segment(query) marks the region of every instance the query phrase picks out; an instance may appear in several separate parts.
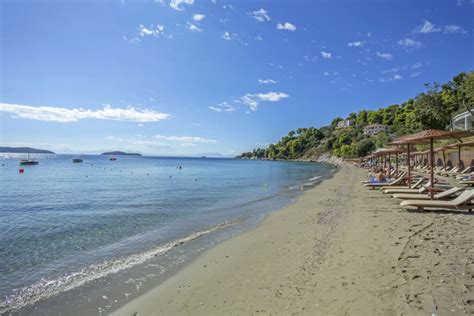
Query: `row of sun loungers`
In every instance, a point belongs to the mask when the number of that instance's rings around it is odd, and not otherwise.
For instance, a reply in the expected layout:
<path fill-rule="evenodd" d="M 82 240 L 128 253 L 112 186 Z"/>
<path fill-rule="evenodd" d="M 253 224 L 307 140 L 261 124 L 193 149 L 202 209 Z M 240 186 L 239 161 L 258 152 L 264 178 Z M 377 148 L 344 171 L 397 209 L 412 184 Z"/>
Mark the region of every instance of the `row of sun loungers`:
<path fill-rule="evenodd" d="M 379 189 L 381 192 L 401 201 L 400 205 L 408 209 L 417 209 L 421 211 L 426 209 L 439 210 L 467 210 L 470 212 L 474 207 L 474 190 L 468 189 L 465 186 L 474 186 L 474 177 L 471 179 L 460 180 L 460 184 L 464 186 L 447 186 L 446 183 L 443 184 L 441 179 L 435 177 L 436 193 L 431 199 L 430 192 L 431 182 L 424 176 L 412 177 L 412 179 L 407 179 L 406 174 L 403 170 L 398 177 L 387 183 L 373 183 L 367 182 L 363 184 L 370 189 Z M 459 168 L 454 168 L 449 171 L 442 170 L 438 170 L 437 174 L 441 176 L 447 177 L 451 176 L 456 177 L 462 176 L 463 178 L 470 175 L 466 173 L 471 171 L 474 167 L 469 167 L 459 171 Z M 423 168 L 419 168 L 415 171 L 423 173 Z M 411 181 L 411 185 L 409 189 L 407 181 Z"/>

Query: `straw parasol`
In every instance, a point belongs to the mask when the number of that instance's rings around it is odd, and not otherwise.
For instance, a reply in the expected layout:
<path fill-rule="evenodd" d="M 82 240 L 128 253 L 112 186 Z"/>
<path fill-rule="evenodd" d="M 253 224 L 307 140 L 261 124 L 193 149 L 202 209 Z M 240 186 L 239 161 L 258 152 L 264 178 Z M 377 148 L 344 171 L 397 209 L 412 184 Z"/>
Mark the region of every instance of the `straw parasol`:
<path fill-rule="evenodd" d="M 393 144 L 408 144 L 409 149 L 409 144 L 418 143 L 421 141 L 429 141 L 430 145 L 429 155 L 430 167 L 430 193 L 431 199 L 433 199 L 434 193 L 434 152 L 433 143 L 435 140 L 446 139 L 458 139 L 474 135 L 474 132 L 466 131 L 448 131 L 442 130 L 430 129 L 417 133 L 405 136 L 393 141 Z"/>

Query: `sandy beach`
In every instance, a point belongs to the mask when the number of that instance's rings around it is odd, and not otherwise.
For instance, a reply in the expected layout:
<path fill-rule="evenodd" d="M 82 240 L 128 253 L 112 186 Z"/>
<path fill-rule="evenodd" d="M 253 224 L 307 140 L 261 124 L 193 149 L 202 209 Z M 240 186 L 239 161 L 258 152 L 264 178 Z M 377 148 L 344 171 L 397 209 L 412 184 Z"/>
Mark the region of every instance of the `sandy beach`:
<path fill-rule="evenodd" d="M 212 315 L 263 314 L 306 315 L 399 315 L 428 314 L 451 315 L 474 314 L 474 217 L 467 213 L 443 212 L 409 212 L 401 208 L 396 200 L 361 185 L 360 181 L 366 178 L 366 172 L 351 166 L 341 165 L 334 177 L 305 192 L 290 206 L 267 216 L 257 228 L 220 244 L 206 252 L 178 273 L 160 285 L 116 311 L 113 315 Z"/>

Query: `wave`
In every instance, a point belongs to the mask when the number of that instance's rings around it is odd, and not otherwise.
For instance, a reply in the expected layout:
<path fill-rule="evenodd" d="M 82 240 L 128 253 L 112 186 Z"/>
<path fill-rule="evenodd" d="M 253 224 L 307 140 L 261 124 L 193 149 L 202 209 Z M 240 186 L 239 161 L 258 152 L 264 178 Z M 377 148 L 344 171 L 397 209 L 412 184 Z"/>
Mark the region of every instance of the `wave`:
<path fill-rule="evenodd" d="M 182 238 L 167 243 L 142 252 L 123 257 L 107 260 L 97 264 L 92 264 L 78 271 L 61 276 L 55 279 L 49 279 L 43 278 L 30 286 L 18 290 L 13 294 L 7 296 L 3 302 L 0 302 L 0 314 L 15 312 L 24 307 L 29 306 L 37 302 L 81 286 L 92 281 L 123 270 L 143 263 L 155 257 L 166 253 L 174 248 L 214 232 L 237 224 L 237 220 L 233 222 L 225 222 L 208 229 L 194 233 Z"/>
<path fill-rule="evenodd" d="M 323 176 L 315 176 L 297 185 L 292 186 L 288 187 L 288 190 L 297 190 L 295 189 L 303 190 L 308 187 L 312 187 L 316 185 L 322 177 Z"/>

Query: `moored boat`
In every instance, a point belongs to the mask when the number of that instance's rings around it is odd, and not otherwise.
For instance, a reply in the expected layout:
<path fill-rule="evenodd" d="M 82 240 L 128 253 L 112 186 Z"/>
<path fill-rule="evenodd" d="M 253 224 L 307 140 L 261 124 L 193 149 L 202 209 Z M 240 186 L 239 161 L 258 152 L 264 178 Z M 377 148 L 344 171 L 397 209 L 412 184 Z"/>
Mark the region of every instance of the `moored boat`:
<path fill-rule="evenodd" d="M 19 165 L 35 165 L 39 164 L 39 162 L 35 160 L 31 159 L 21 159 L 19 163 L 21 164 Z"/>
<path fill-rule="evenodd" d="M 82 163 L 83 161 L 83 159 L 79 158 L 74 158 L 72 159 L 73 163 Z"/>

